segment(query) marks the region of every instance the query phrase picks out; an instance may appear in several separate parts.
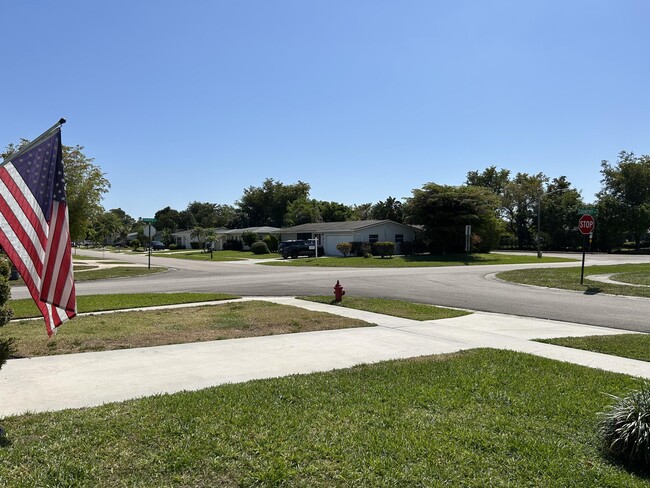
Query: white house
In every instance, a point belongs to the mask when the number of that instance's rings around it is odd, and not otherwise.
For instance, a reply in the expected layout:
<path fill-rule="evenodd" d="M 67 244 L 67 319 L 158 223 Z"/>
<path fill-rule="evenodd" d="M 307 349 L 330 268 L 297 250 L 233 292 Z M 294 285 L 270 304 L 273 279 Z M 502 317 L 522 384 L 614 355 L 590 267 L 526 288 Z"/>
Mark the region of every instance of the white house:
<path fill-rule="evenodd" d="M 316 238 L 324 249 L 325 254 L 335 256 L 340 254 L 336 247 L 339 242 L 395 242 L 396 253 L 398 253 L 401 242 L 415 241 L 419 229 L 409 225 L 399 223 L 389 220 L 364 220 L 360 221 L 352 221 L 302 224 L 297 226 L 281 229 L 282 240 L 309 239 Z"/>
<path fill-rule="evenodd" d="M 252 227 L 241 229 L 237 229 L 215 228 L 214 231 L 217 238 L 214 250 L 222 250 L 225 242 L 229 240 L 236 240 L 241 241 L 243 233 L 248 232 L 252 232 L 257 234 L 260 240 L 270 234 L 280 238 L 281 229 L 273 227 L 264 226 L 262 227 Z M 191 249 L 191 242 L 197 242 L 191 235 L 193 230 L 177 231 L 172 234 L 178 247 L 182 248 Z"/>
<path fill-rule="evenodd" d="M 191 242 L 199 242 L 194 238 L 192 236 L 193 230 L 185 230 L 172 233 L 172 237 L 174 238 L 174 242 L 177 246 L 179 248 L 191 249 Z M 206 229 L 209 230 L 213 230 L 217 238 L 215 242 L 215 250 L 221 250 L 223 237 L 229 229 L 223 228 L 216 228 L 214 229 Z"/>

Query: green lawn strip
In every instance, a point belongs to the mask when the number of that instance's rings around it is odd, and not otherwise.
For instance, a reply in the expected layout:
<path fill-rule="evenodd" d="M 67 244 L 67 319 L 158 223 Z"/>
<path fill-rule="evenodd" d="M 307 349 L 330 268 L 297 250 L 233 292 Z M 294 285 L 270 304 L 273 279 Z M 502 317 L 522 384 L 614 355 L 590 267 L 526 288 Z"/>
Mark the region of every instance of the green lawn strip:
<path fill-rule="evenodd" d="M 214 251 L 212 255 L 208 252 L 198 252 L 195 250 L 185 250 L 185 252 L 181 251 L 173 251 L 175 252 L 163 251 L 158 254 L 153 254 L 157 257 L 163 257 L 179 259 L 184 259 L 204 261 L 235 261 L 245 259 L 277 259 L 279 256 L 275 253 L 256 255 L 251 252 L 245 251 Z"/>
<path fill-rule="evenodd" d="M 90 315 L 78 317 L 63 325 L 52 340 L 47 340 L 42 320 L 14 321 L 0 328 L 0 339 L 11 337 L 15 339 L 18 357 L 25 357 L 132 348 L 195 342 L 271 335 L 370 326 L 367 322 L 325 313 L 313 312 L 299 308 L 258 301 L 249 301 L 182 309 L 119 313 L 100 315 Z"/>
<path fill-rule="evenodd" d="M 111 310 L 179 304 L 240 298 L 234 295 L 211 293 L 191 293 L 157 293 L 86 295 L 77 296 L 78 313 L 84 313 Z M 14 319 L 42 316 L 31 298 L 29 299 L 10 299 L 8 305 L 14 312 Z"/>
<path fill-rule="evenodd" d="M 87 265 L 89 264 L 80 265 L 74 264 L 73 267 L 73 271 L 83 271 L 93 269 L 97 269 L 98 267 L 99 266 L 93 265 Z"/>
<path fill-rule="evenodd" d="M 300 299 L 310 301 L 334 305 L 377 313 L 404 318 L 423 321 L 458 317 L 470 314 L 471 312 L 434 306 L 433 305 L 421 304 L 398 300 L 360 297 L 344 297 L 341 302 L 335 302 L 331 296 L 301 296 Z"/>
<path fill-rule="evenodd" d="M 74 274 L 75 281 L 87 281 L 114 278 L 125 278 L 134 277 L 163 272 L 168 269 L 164 267 L 152 267 L 149 269 L 145 267 L 129 266 L 119 266 L 121 267 L 116 267 L 100 269 L 93 269 Z M 10 286 L 25 286 L 24 282 L 21 277 L 17 280 L 9 281 Z"/>
<path fill-rule="evenodd" d="M 484 349 L 449 355 L 364 365 L 344 370 L 225 385 L 200 391 L 156 396 L 93 408 L 9 417 L 1 420 L 6 433 L 0 448 L 0 486 L 229 486 L 374 487 L 417 486 L 646 487 L 648 480 L 628 472 L 603 458 L 595 432 L 596 415 L 613 401 L 604 393 L 621 395 L 641 386 L 638 379 L 514 352 Z"/>
<path fill-rule="evenodd" d="M 536 341 L 546 343 L 595 352 L 627 358 L 650 362 L 650 334 L 622 334 L 618 335 L 597 336 L 579 337 L 571 337 L 548 339 L 536 339 Z"/>
<path fill-rule="evenodd" d="M 586 266 L 584 284 L 580 285 L 580 267 L 568 268 L 552 268 L 530 269 L 508 271 L 497 274 L 497 277 L 504 280 L 523 284 L 580 291 L 592 294 L 601 293 L 645 297 L 650 297 L 650 287 L 647 288 L 605 283 L 587 280 L 590 275 L 614 274 L 626 273 L 643 274 L 650 274 L 650 264 L 627 264 L 621 265 Z"/>
<path fill-rule="evenodd" d="M 623 273 L 617 274 L 611 277 L 612 280 L 627 283 L 641 285 L 650 286 L 650 273 L 638 272 L 632 272 L 628 273 Z"/>
<path fill-rule="evenodd" d="M 501 254 L 494 253 L 460 255 L 452 254 L 448 255 L 404 256 L 394 256 L 389 258 L 373 257 L 368 258 L 358 257 L 335 257 L 301 258 L 259 263 L 263 265 L 294 266 L 339 267 L 424 267 L 447 266 L 516 264 L 570 262 L 576 260 L 554 257 L 544 257 L 540 259 L 534 256 Z"/>

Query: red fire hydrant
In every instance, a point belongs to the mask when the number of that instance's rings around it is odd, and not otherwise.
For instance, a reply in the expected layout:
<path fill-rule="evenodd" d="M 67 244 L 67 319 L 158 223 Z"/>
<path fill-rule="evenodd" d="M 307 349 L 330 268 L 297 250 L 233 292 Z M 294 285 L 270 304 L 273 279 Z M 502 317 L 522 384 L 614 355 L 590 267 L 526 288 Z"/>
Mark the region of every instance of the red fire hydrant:
<path fill-rule="evenodd" d="M 341 302 L 343 297 L 344 294 L 345 296 L 345 292 L 343 288 L 339 281 L 338 279 L 334 288 L 335 302 Z"/>

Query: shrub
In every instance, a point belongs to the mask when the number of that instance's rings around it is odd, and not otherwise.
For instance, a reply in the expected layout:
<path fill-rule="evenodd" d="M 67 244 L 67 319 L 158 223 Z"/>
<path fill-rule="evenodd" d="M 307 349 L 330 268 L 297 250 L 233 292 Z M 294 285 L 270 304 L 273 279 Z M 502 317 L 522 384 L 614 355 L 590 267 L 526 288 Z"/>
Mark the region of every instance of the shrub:
<path fill-rule="evenodd" d="M 243 251 L 243 245 L 242 241 L 236 240 L 228 240 L 224 243 L 223 248 L 225 250 Z"/>
<path fill-rule="evenodd" d="M 272 252 L 277 252 L 279 243 L 277 238 L 272 235 L 268 235 L 264 237 L 263 241 L 267 246 L 269 251 Z"/>
<path fill-rule="evenodd" d="M 336 247 L 338 251 L 342 253 L 344 257 L 348 257 L 350 254 L 352 250 L 352 243 L 348 242 L 339 242 L 341 243 L 337 243 Z"/>
<path fill-rule="evenodd" d="M 5 305 L 10 296 L 10 288 L 8 283 L 8 279 L 11 271 L 11 268 L 8 262 L 5 258 L 0 258 L 0 327 L 4 326 L 11 318 L 13 314 L 12 310 Z M 4 365 L 11 354 L 15 351 L 13 340 L 13 338 L 0 340 L 0 368 Z"/>
<path fill-rule="evenodd" d="M 405 241 L 400 243 L 399 248 L 399 252 L 404 255 L 410 255 L 421 254 L 427 252 L 427 247 L 425 241 Z"/>
<path fill-rule="evenodd" d="M 195 241 L 191 242 L 190 243 L 191 249 L 197 250 L 201 248 L 201 246 L 199 242 L 193 242 Z"/>
<path fill-rule="evenodd" d="M 633 470 L 650 470 L 650 383 L 646 382 L 639 391 L 634 391 L 625 397 L 611 396 L 617 401 L 609 410 L 600 414 L 599 432 L 606 454 Z"/>
<path fill-rule="evenodd" d="M 250 247 L 252 246 L 252 244 L 258 241 L 258 236 L 255 232 L 246 231 L 242 233 L 242 239 L 243 243 Z"/>
<path fill-rule="evenodd" d="M 138 249 L 139 248 L 141 244 L 139 240 L 137 239 L 135 239 L 130 242 L 130 246 L 134 251 Z"/>
<path fill-rule="evenodd" d="M 179 248 L 180 247 L 176 244 L 170 244 L 169 246 L 169 250 L 175 250 Z"/>
<path fill-rule="evenodd" d="M 258 242 L 254 242 L 251 246 L 251 252 L 254 254 L 259 255 L 264 254 L 268 254 L 270 253 L 269 248 L 268 248 L 266 243 L 262 241 L 256 241 Z"/>
<path fill-rule="evenodd" d="M 386 256 L 392 257 L 395 251 L 395 244 L 392 242 L 376 242 L 372 244 L 372 254 L 381 256 L 382 259 Z"/>
<path fill-rule="evenodd" d="M 354 241 L 350 243 L 352 247 L 351 250 L 351 255 L 359 257 L 369 257 L 371 250 L 371 246 L 369 242 Z"/>

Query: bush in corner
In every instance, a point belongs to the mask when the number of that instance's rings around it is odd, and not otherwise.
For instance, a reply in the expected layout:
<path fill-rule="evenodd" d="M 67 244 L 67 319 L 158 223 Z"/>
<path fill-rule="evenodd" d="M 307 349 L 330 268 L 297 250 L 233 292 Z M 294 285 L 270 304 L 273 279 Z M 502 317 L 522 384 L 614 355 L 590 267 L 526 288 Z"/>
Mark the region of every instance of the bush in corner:
<path fill-rule="evenodd" d="M 392 257 L 395 250 L 395 246 L 393 242 L 374 242 L 372 245 L 372 254 L 381 256 L 382 259 L 386 256 Z"/>
<path fill-rule="evenodd" d="M 265 236 L 263 240 L 263 241 L 267 246 L 270 252 L 277 252 L 279 244 L 277 237 L 274 236 L 269 234 L 270 235 Z"/>
<path fill-rule="evenodd" d="M 251 246 L 251 252 L 254 254 L 258 255 L 265 254 L 269 254 L 270 252 L 268 248 L 266 243 L 262 241 L 256 241 L 258 242 L 254 242 Z"/>
<path fill-rule="evenodd" d="M 243 232 L 241 238 L 243 242 L 246 246 L 250 247 L 256 242 L 259 240 L 257 234 L 253 232 L 248 231 L 244 231 L 246 232 Z"/>
<path fill-rule="evenodd" d="M 4 326 L 12 318 L 13 312 L 6 304 L 11 294 L 8 280 L 11 270 L 9 263 L 6 259 L 0 257 L 0 327 Z M 14 344 L 12 338 L 0 340 L 0 368 L 4 365 L 7 360 L 15 350 Z"/>
<path fill-rule="evenodd" d="M 352 243 L 348 242 L 341 242 L 336 244 L 336 247 L 338 251 L 342 253 L 344 257 L 348 257 L 350 254 L 352 250 Z"/>
<path fill-rule="evenodd" d="M 631 470 L 640 471 L 650 471 L 650 383 L 646 382 L 639 391 L 634 391 L 625 397 L 612 396 L 617 402 L 607 411 L 600 414 L 599 431 L 605 452 L 615 460 L 622 463 Z"/>

